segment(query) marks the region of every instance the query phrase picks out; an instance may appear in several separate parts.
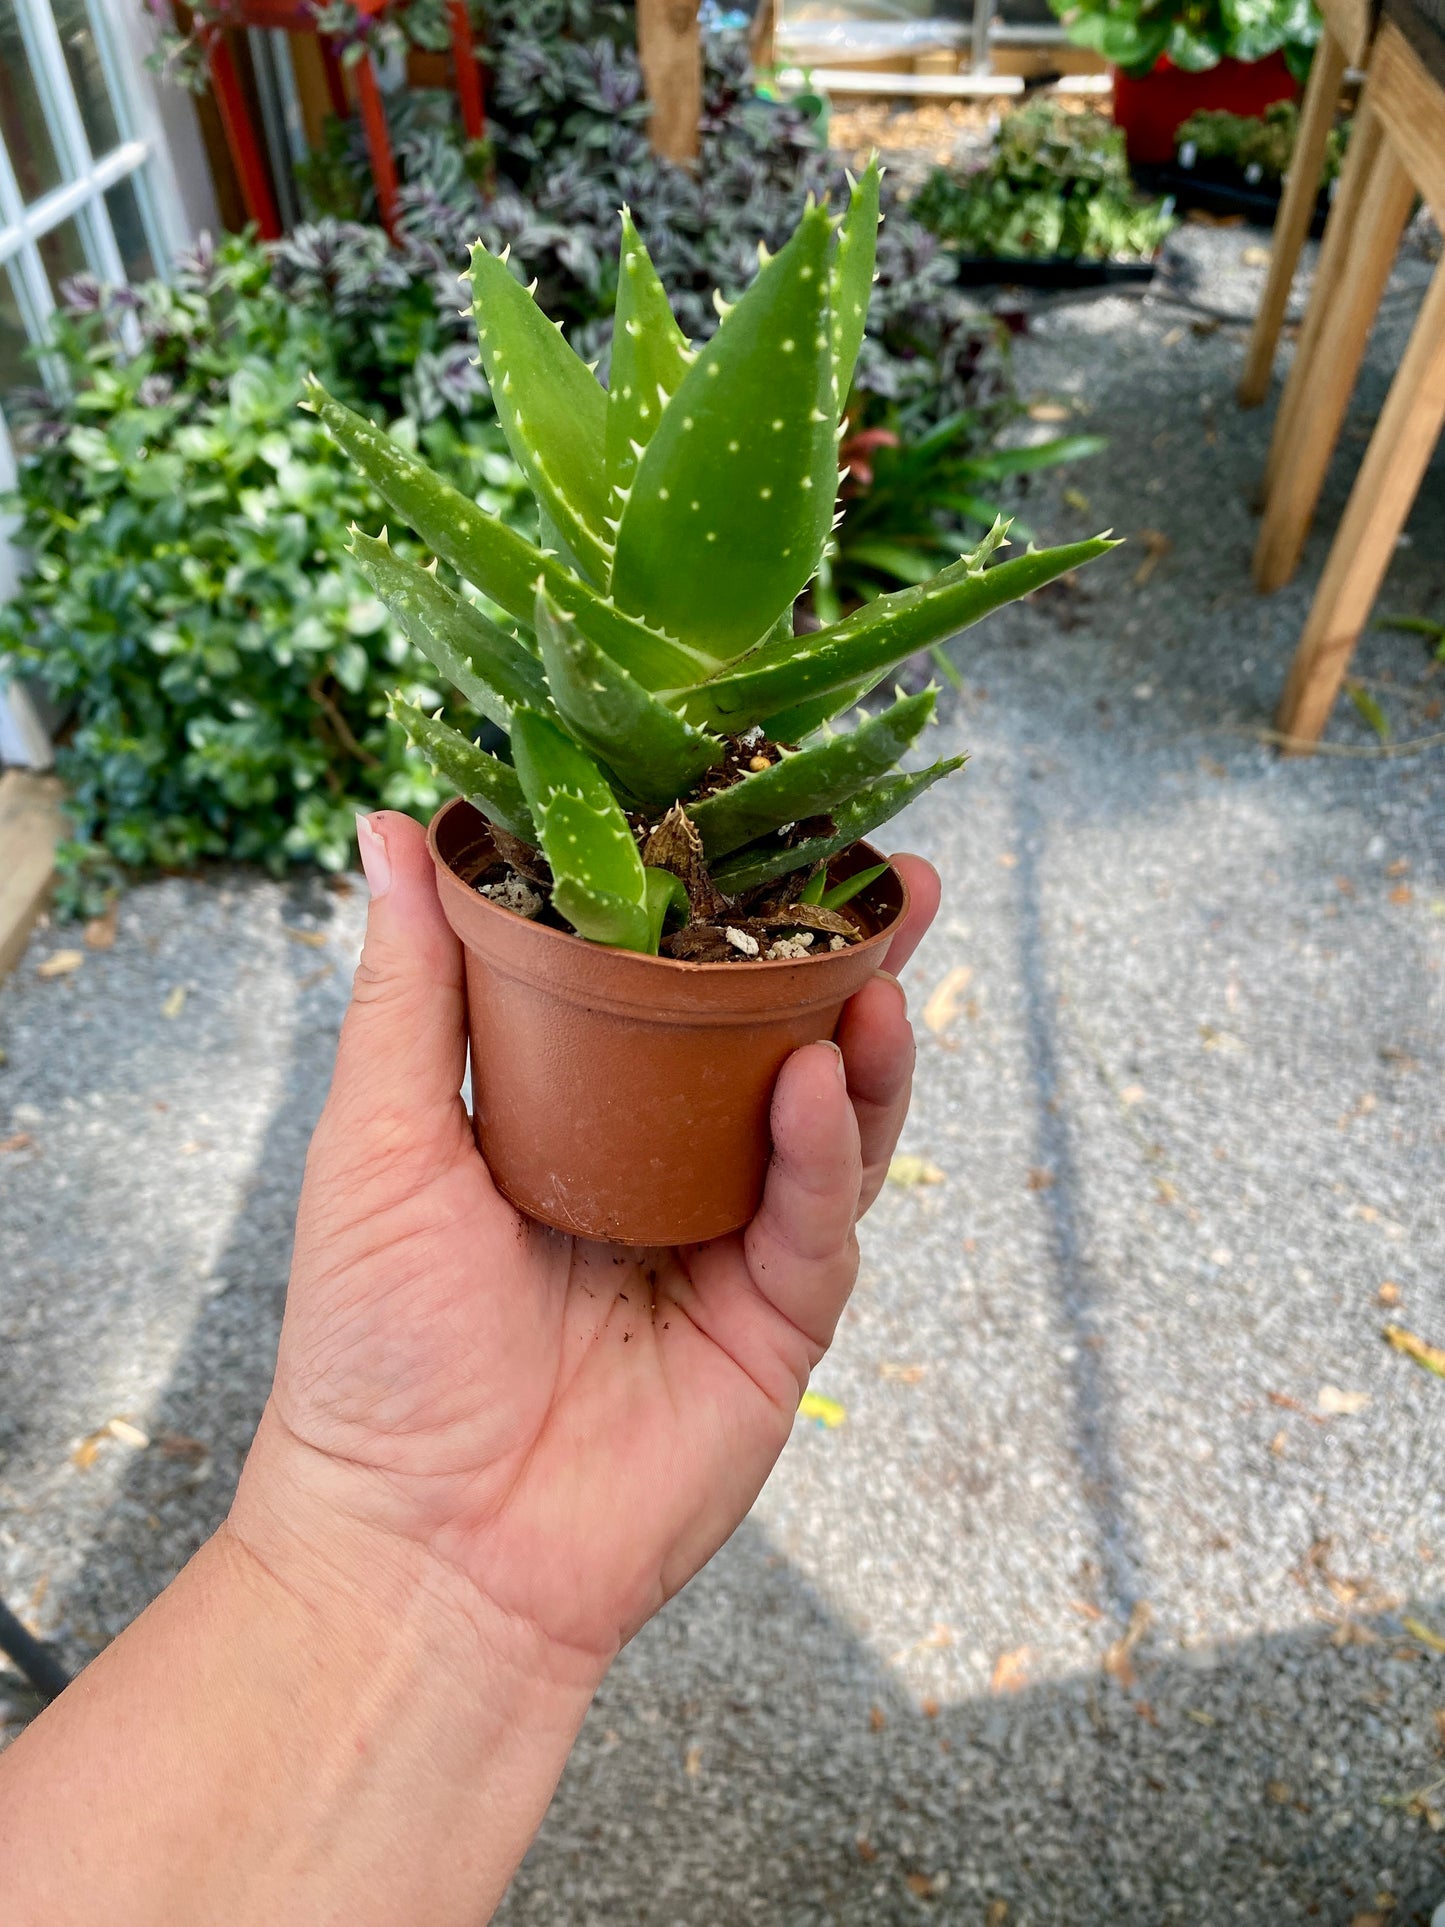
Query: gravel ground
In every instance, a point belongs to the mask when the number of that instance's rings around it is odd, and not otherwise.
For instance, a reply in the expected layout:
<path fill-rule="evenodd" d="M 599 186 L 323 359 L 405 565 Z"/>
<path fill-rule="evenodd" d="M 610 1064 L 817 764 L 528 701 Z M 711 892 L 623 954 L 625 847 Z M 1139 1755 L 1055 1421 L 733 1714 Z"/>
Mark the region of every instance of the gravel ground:
<path fill-rule="evenodd" d="M 817 1386 L 847 1408 L 836 1430 L 804 1423 L 736 1540 L 616 1666 L 502 1917 L 507 1923 L 963 1923 L 994 1927 L 1167 1927 L 1424 1921 L 1445 1892 L 1445 1661 L 1419 1628 L 1445 1635 L 1445 1386 L 1381 1342 L 1387 1318 L 1444 1343 L 1445 752 L 1281 762 L 1261 741 L 1328 539 L 1315 535 L 1298 585 L 1265 602 L 1249 589 L 1250 498 L 1269 423 L 1232 405 L 1240 332 L 1195 333 L 1188 312 L 1111 296 L 1050 308 L 1017 350 L 1025 390 L 1063 399 L 1113 444 L 1092 466 L 1034 494 L 1026 515 L 1051 540 L 1103 523 L 1170 538 L 1145 580 L 1146 541 L 954 647 L 963 678 L 934 746 L 972 750 L 969 771 L 916 806 L 900 837 L 944 868 L 947 907 L 907 979 L 917 1012 L 948 972 L 963 972 L 952 1023 L 922 1035 L 918 1097 L 904 1144 L 941 1176 L 888 1191 L 866 1229 L 864 1279 Z M 274 1346 L 301 1155 L 323 1095 L 363 913 L 359 890 L 231 877 L 147 886 L 123 902 L 115 947 L 48 981 L 35 969 L 74 935 L 45 931 L 0 997 L 0 1130 L 31 1141 L 0 1156 L 0 1591 L 80 1662 L 157 1591 L 221 1515 L 263 1395 Z M 1320 524 L 1332 528 L 1428 270 L 1407 259 L 1389 299 Z M 1435 690 L 1419 638 L 1373 632 L 1357 662 L 1401 739 L 1430 732 Z M 1423 491 L 1382 607 L 1445 612 L 1445 473 Z M 1257 235 L 1186 230 L 1172 274 L 1208 306 L 1246 313 L 1261 275 L 1238 257 Z M 1330 731 L 1341 752 L 1380 747 L 1347 703 Z M 152 1443 L 93 1434 L 119 1416 Z"/>

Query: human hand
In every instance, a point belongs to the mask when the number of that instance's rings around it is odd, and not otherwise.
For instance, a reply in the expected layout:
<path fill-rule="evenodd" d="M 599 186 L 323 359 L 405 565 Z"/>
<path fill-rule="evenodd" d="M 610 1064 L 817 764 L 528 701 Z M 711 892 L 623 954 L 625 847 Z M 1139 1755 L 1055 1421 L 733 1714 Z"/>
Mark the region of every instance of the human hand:
<path fill-rule="evenodd" d="M 783 1447 L 809 1374 L 827 1348 L 857 1272 L 856 1221 L 876 1197 L 907 1110 L 914 1050 L 901 989 L 880 974 L 846 1007 L 837 1040 L 796 1051 L 779 1076 L 772 1109 L 774 1150 L 762 1206 L 747 1229 L 698 1247 L 641 1251 L 578 1241 L 525 1219 L 494 1188 L 459 1095 L 466 1053 L 462 952 L 442 913 L 421 827 L 385 811 L 361 823 L 361 845 L 372 891 L 366 939 L 331 1090 L 308 1160 L 275 1387 L 232 1514 L 231 1530 L 268 1566 L 304 1587 L 346 1565 L 349 1583 L 381 1593 L 403 1573 L 443 1576 L 450 1596 L 524 1644 L 528 1664 L 597 1679 L 624 1642 L 708 1560 L 744 1517 Z M 938 877 L 921 858 L 898 857 L 913 904 L 887 955 L 896 974 L 938 907 Z"/>

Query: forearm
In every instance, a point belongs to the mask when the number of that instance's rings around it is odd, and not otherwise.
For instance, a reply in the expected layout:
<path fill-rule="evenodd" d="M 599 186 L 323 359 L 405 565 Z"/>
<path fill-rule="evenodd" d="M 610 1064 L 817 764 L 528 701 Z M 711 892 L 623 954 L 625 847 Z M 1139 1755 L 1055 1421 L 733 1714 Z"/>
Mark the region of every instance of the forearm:
<path fill-rule="evenodd" d="M 492 1625 L 462 1583 L 420 1558 L 373 1614 L 349 1586 L 321 1608 L 309 1586 L 297 1592 L 225 1527 L 154 1604 L 0 1760 L 0 1888 L 11 1927 L 112 1927 L 345 1923 L 345 1927 L 473 1926 L 489 1917 L 542 1818 L 591 1695 L 585 1668 L 572 1680 L 531 1659 L 512 1626 Z"/>

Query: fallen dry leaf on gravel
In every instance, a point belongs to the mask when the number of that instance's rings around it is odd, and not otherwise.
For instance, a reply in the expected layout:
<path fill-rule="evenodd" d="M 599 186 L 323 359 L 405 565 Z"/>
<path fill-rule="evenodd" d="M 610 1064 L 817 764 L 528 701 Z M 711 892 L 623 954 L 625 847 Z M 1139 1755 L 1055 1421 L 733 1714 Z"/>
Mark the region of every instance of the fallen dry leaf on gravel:
<path fill-rule="evenodd" d="M 1362 1391 L 1346 1390 L 1330 1384 L 1321 1385 L 1317 1398 L 1318 1410 L 1329 1416 L 1353 1416 L 1365 1409 L 1371 1402 L 1371 1395 Z"/>
<path fill-rule="evenodd" d="M 921 1156 L 909 1154 L 899 1154 L 891 1160 L 887 1174 L 887 1182 L 901 1186 L 931 1185 L 944 1182 L 946 1175 L 943 1170 L 931 1161 Z"/>
<path fill-rule="evenodd" d="M 1140 1600 L 1135 1603 L 1125 1632 L 1107 1648 L 1102 1661 L 1103 1671 L 1125 1690 L 1130 1690 L 1138 1683 L 1133 1661 L 1133 1654 L 1152 1622 L 1152 1609 L 1148 1602 Z"/>
<path fill-rule="evenodd" d="M 290 926 L 283 926 L 286 935 L 293 940 L 308 947 L 317 948 L 325 947 L 328 940 L 327 934 L 321 931 Z"/>
<path fill-rule="evenodd" d="M 941 1034 L 948 1029 L 958 1014 L 963 995 L 971 980 L 973 973 L 971 967 L 961 965 L 950 969 L 933 989 L 923 1007 L 922 1018 L 928 1029 L 935 1034 Z"/>
<path fill-rule="evenodd" d="M 925 1375 L 927 1367 L 922 1364 L 903 1364 L 890 1361 L 882 1361 L 879 1366 L 879 1375 L 886 1380 L 911 1385 L 919 1383 Z"/>
<path fill-rule="evenodd" d="M 1381 1283 L 1377 1291 L 1377 1298 L 1380 1303 L 1387 1306 L 1394 1306 L 1400 1304 L 1402 1297 L 1401 1287 L 1396 1283 L 1388 1280 Z"/>
<path fill-rule="evenodd" d="M 1400 1352 L 1433 1374 L 1445 1379 L 1445 1349 L 1428 1343 L 1404 1328 L 1392 1323 L 1383 1327 L 1383 1335 L 1392 1348 Z"/>
<path fill-rule="evenodd" d="M 991 1691 L 998 1694 L 1019 1692 L 1027 1683 L 1027 1667 L 1031 1654 L 1031 1648 L 1024 1646 L 999 1655 L 994 1664 L 990 1681 Z"/>
<path fill-rule="evenodd" d="M 1445 1639 L 1421 1620 L 1411 1617 L 1405 1617 L 1401 1622 L 1407 1632 L 1420 1643 L 1438 1653 L 1445 1654 Z"/>
<path fill-rule="evenodd" d="M 16 1152 L 29 1147 L 33 1141 L 31 1134 L 27 1132 L 18 1132 L 0 1141 L 0 1154 Z"/>
<path fill-rule="evenodd" d="M 180 1015 L 187 998 L 187 991 L 185 986 L 174 986 L 167 995 L 161 1007 L 161 1016 L 167 1020 L 173 1020 Z"/>
<path fill-rule="evenodd" d="M 36 974 L 43 979 L 51 979 L 72 973 L 84 964 L 84 953 L 77 949 L 65 949 L 56 952 L 36 966 Z"/>
<path fill-rule="evenodd" d="M 107 950 L 114 946 L 117 933 L 117 906 L 113 904 L 100 916 L 90 919 L 84 926 L 84 942 L 90 949 Z"/>
<path fill-rule="evenodd" d="M 1163 558 L 1173 547 L 1172 539 L 1162 531 L 1155 529 L 1143 529 L 1138 532 L 1137 539 L 1145 548 L 1145 556 L 1134 573 L 1133 584 L 1137 589 L 1146 586 Z"/>

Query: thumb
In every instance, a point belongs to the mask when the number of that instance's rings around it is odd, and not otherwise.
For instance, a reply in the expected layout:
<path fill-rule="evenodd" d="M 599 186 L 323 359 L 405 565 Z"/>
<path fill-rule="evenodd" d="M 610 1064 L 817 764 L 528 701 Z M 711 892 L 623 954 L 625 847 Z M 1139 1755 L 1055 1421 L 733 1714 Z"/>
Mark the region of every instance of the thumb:
<path fill-rule="evenodd" d="M 462 948 L 446 921 L 438 896 L 433 862 L 422 826 L 398 811 L 381 811 L 357 818 L 358 843 L 370 899 L 364 944 L 340 1041 L 328 1108 L 344 1113 L 350 1131 L 378 1130 L 388 1136 L 454 1116 L 465 1068 L 466 1034 Z"/>

